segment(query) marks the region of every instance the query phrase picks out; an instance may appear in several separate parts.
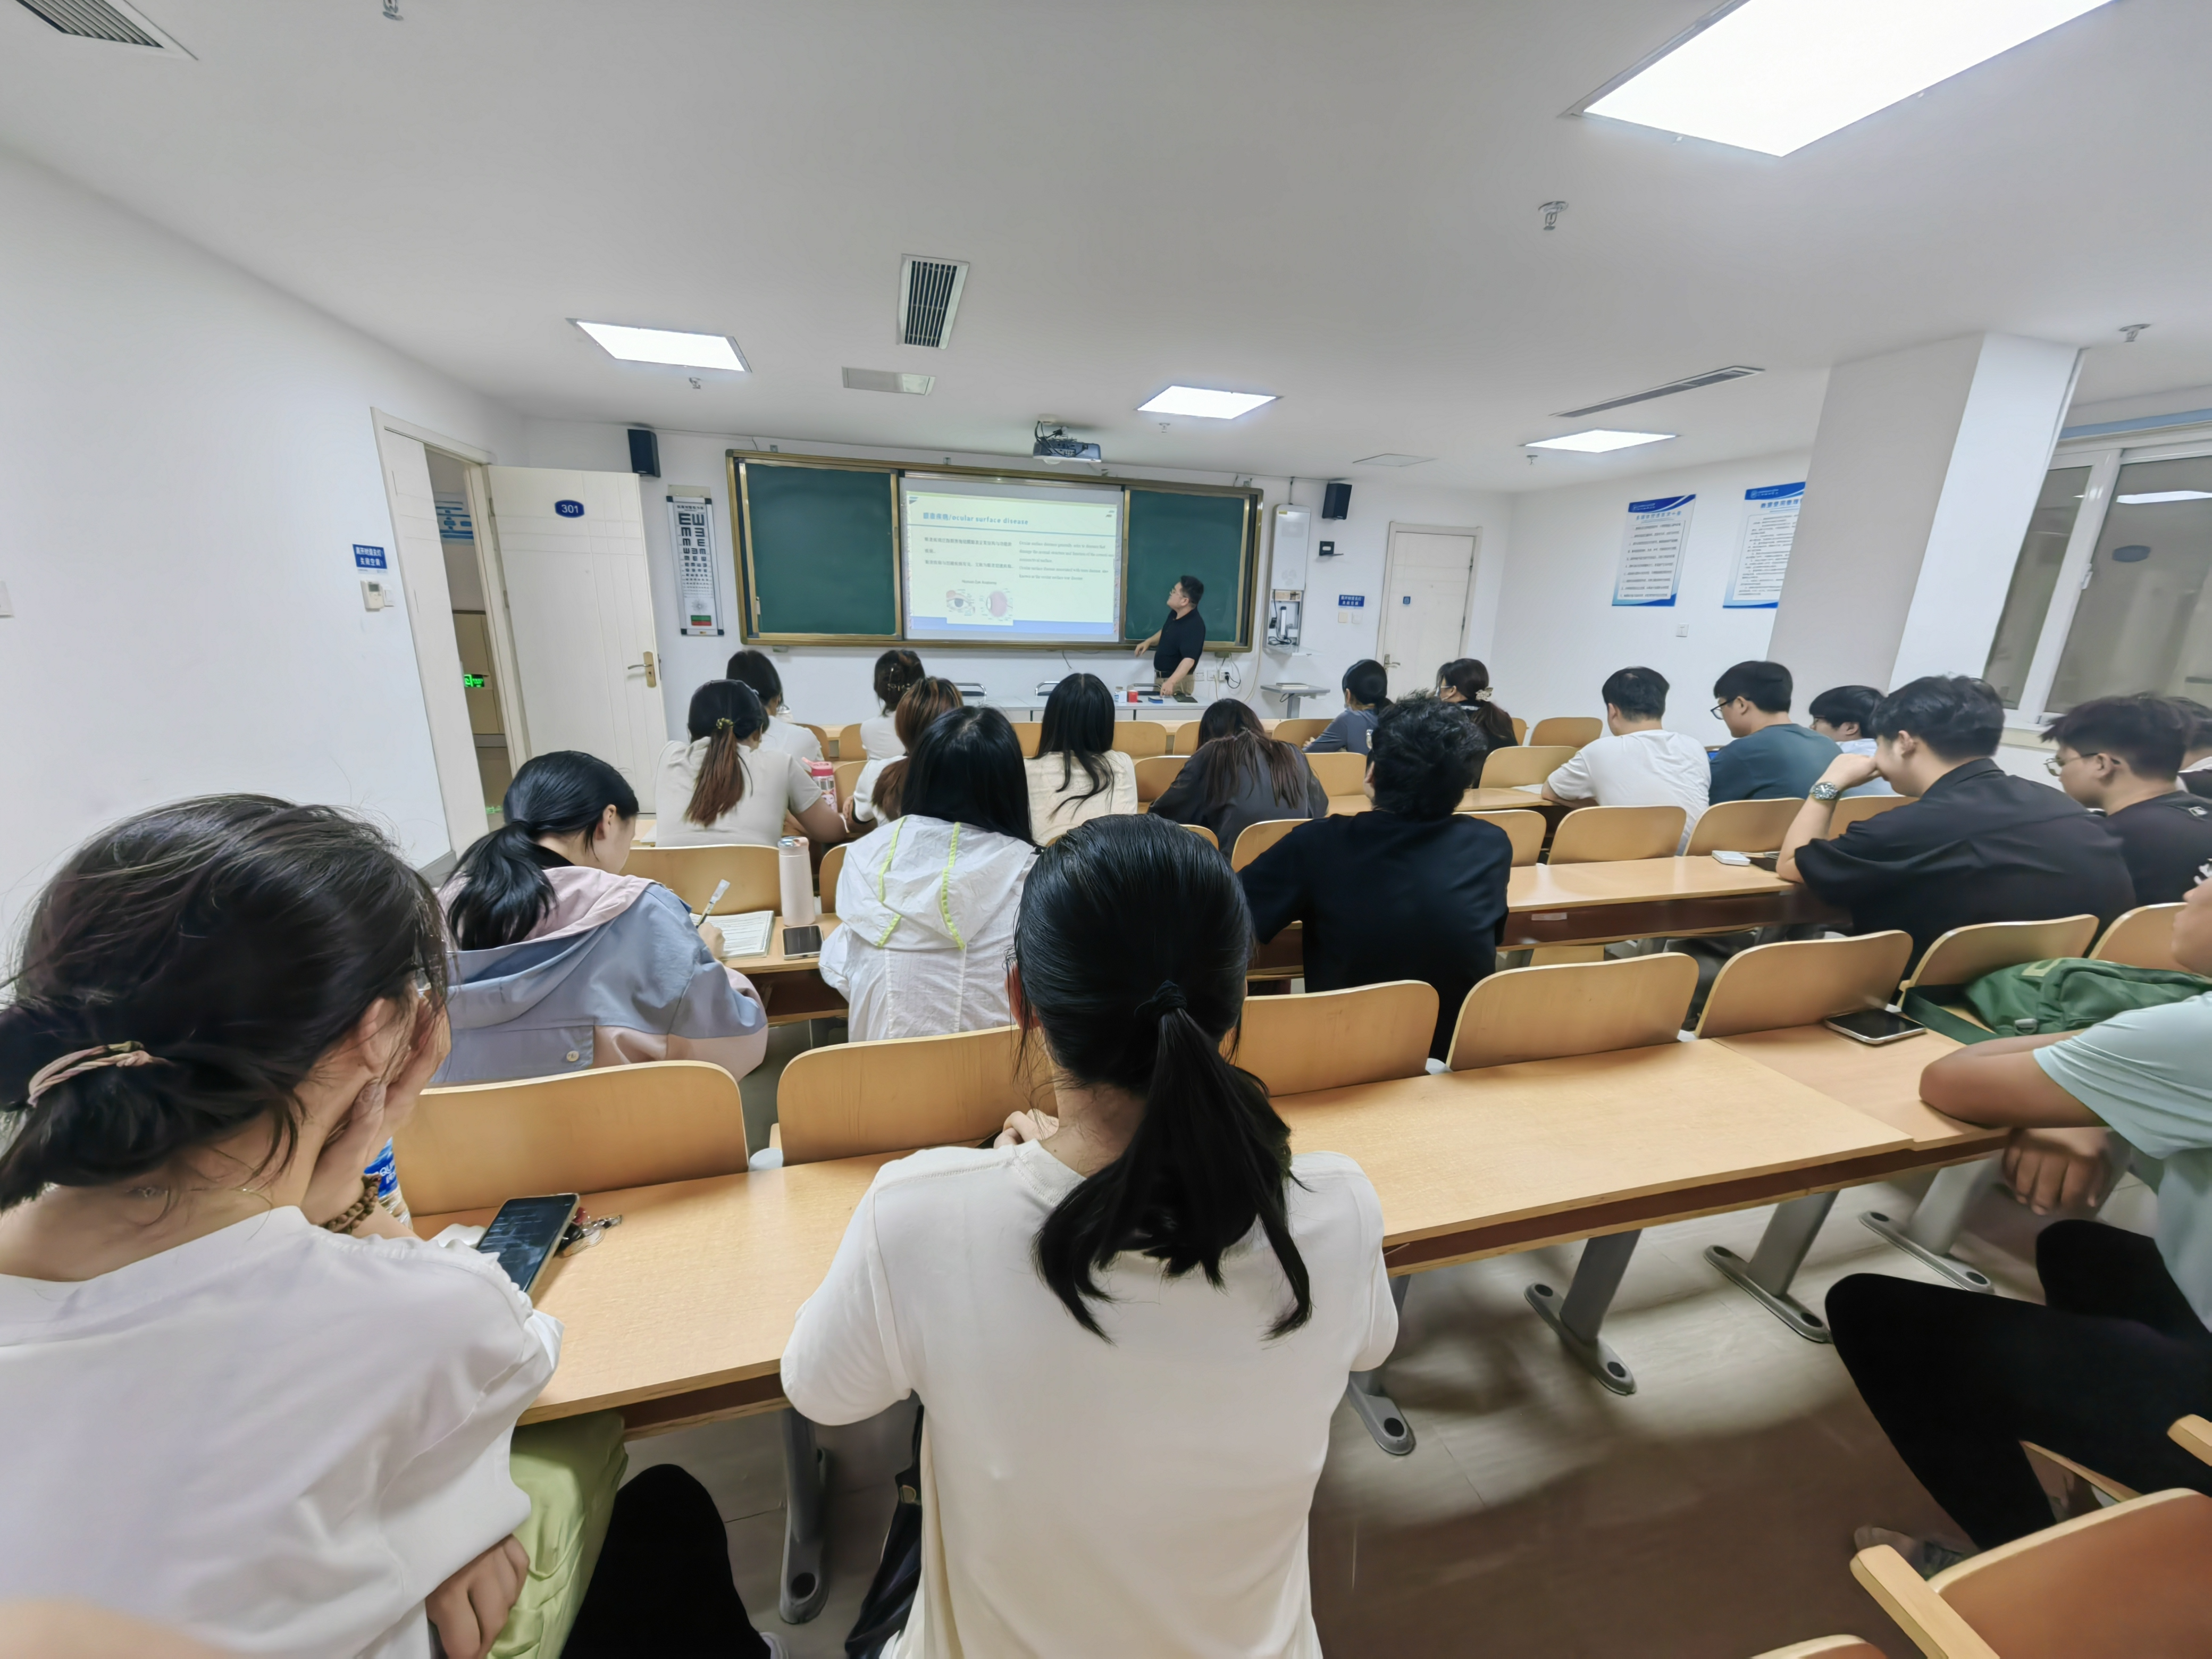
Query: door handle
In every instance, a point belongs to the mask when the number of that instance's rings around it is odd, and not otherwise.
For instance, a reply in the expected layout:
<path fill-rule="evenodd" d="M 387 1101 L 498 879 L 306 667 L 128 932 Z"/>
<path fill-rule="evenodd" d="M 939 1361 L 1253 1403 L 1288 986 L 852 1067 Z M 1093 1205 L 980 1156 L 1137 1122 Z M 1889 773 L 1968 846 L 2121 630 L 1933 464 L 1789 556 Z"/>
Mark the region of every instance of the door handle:
<path fill-rule="evenodd" d="M 627 672 L 635 672 L 642 668 L 648 688 L 657 688 L 658 684 L 654 653 L 648 650 L 642 653 L 644 660 L 641 663 L 627 665 Z"/>

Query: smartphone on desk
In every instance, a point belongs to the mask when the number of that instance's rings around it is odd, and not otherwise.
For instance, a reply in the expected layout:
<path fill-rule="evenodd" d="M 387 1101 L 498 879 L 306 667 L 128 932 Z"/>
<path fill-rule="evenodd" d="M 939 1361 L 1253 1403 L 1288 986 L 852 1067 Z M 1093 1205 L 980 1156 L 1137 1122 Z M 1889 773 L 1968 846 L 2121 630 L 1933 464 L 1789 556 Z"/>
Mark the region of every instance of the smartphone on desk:
<path fill-rule="evenodd" d="M 1861 1043 L 1881 1045 L 1921 1035 L 1926 1029 L 1922 1024 L 1886 1009 L 1869 1009 L 1832 1018 L 1822 1022 L 1827 1028 Z"/>
<path fill-rule="evenodd" d="M 580 1194 L 571 1193 L 507 1200 L 475 1248 L 495 1257 L 518 1288 L 528 1296 L 561 1244 L 580 1204 Z"/>
<path fill-rule="evenodd" d="M 818 924 L 799 927 L 785 927 L 781 938 L 782 954 L 787 958 L 818 955 L 821 950 L 822 934 Z"/>

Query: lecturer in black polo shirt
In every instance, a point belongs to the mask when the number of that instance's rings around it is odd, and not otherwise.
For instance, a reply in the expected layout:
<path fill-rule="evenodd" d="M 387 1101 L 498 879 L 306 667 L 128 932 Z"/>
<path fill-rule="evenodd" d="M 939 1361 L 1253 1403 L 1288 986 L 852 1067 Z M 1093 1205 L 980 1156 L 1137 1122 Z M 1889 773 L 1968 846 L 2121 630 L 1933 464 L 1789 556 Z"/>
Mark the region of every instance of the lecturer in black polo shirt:
<path fill-rule="evenodd" d="M 2002 704 L 1986 681 L 1933 675 L 1913 681 L 1881 698 L 1865 728 L 1877 741 L 1875 756 L 1842 755 L 1826 768 L 1784 836 L 1777 872 L 1850 914 L 1854 933 L 1899 929 L 1911 934 L 1916 960 L 1942 933 L 1964 926 L 1995 921 L 2043 920 L 2092 912 L 2106 925 L 2134 904 L 2133 887 L 2121 844 L 2105 823 L 2055 789 L 2008 775 L 1992 760 L 2004 726 Z M 1825 840 L 1838 796 L 1878 774 L 1911 800 Z"/>
<path fill-rule="evenodd" d="M 1194 670 L 1206 639 L 1205 623 L 1197 608 L 1204 592 L 1204 583 L 1194 575 L 1183 574 L 1170 591 L 1167 600 L 1169 617 L 1160 629 L 1136 647 L 1134 655 L 1152 650 L 1158 692 L 1164 696 L 1193 690 Z"/>

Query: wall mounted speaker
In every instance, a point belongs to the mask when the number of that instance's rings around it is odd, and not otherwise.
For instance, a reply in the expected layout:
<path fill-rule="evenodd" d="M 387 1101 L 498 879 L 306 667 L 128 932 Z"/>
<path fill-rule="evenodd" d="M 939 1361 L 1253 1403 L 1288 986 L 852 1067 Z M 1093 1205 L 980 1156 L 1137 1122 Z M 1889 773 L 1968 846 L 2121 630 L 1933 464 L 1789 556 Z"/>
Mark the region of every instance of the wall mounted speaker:
<path fill-rule="evenodd" d="M 648 429 L 631 428 L 628 434 L 632 472 L 641 476 L 657 477 L 660 476 L 656 432 Z"/>
<path fill-rule="evenodd" d="M 1323 520 L 1343 520 L 1347 517 L 1352 492 L 1351 483 L 1343 482 L 1331 482 L 1326 484 L 1323 506 L 1321 515 Z"/>

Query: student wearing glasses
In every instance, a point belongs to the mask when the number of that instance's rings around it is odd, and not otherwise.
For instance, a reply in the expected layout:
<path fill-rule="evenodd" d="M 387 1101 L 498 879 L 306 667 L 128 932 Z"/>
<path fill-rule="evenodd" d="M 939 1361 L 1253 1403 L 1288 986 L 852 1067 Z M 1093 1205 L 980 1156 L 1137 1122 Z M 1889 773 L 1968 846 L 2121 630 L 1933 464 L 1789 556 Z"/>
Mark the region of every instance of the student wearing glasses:
<path fill-rule="evenodd" d="M 2076 706 L 2045 730 L 2058 751 L 2045 765 L 2069 797 L 2104 816 L 2105 825 L 2120 840 L 2138 905 L 2179 902 L 2197 883 L 2197 871 L 2212 855 L 2212 804 L 2182 788 L 2177 780 L 2191 723 L 2169 700 L 2145 695 L 2096 699 Z"/>
<path fill-rule="evenodd" d="M 1725 724 L 1733 739 L 1711 757 L 1709 802 L 1714 805 L 1741 799 L 1802 798 L 1840 751 L 1832 739 L 1790 720 L 1794 683 L 1787 666 L 1771 661 L 1748 660 L 1733 665 L 1715 682 L 1712 715 Z"/>

